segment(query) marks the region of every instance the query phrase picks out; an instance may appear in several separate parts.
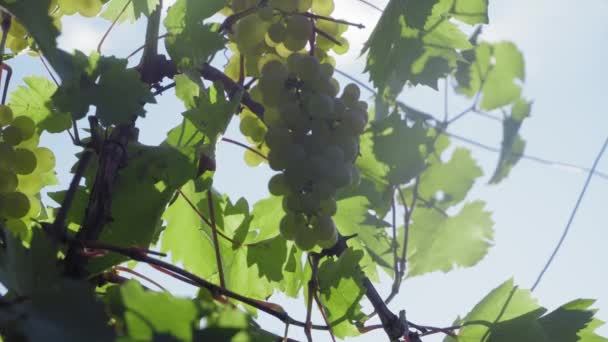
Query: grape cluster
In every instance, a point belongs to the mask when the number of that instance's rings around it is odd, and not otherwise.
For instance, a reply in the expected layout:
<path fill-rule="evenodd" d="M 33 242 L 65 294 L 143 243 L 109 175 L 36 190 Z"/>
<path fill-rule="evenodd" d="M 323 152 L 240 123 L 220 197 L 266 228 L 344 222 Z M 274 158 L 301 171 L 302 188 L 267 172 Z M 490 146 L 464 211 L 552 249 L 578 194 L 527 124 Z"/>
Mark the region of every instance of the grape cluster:
<path fill-rule="evenodd" d="M 20 116 L 14 117 L 11 108 L 5 105 L 0 105 L 0 219 L 8 228 L 17 233 L 24 233 L 28 227 L 25 221 L 28 217 L 37 217 L 41 209 L 39 200 L 36 196 L 44 184 L 47 173 L 52 172 L 55 166 L 55 157 L 49 149 L 42 147 L 38 147 L 39 136 L 36 132 L 36 126 L 33 120 L 26 116 Z"/>
<path fill-rule="evenodd" d="M 359 172 L 354 163 L 359 151 L 359 137 L 367 123 L 367 103 L 359 101 L 360 91 L 356 85 L 348 84 L 338 98 L 340 86 L 333 76 L 335 60 L 327 53 L 331 49 L 337 53 L 347 52 L 348 44 L 340 35 L 346 30 L 346 26 L 330 19 L 321 19 L 317 16 L 330 16 L 334 7 L 333 0 L 270 0 L 264 5 L 256 5 L 256 0 L 232 0 L 231 13 L 240 13 L 255 8 L 255 12 L 242 17 L 235 23 L 231 37 L 237 48 L 226 69 L 226 73 L 235 79 L 249 76 L 257 78 L 257 83 L 250 91 L 251 97 L 264 105 L 264 123 L 246 109 L 241 114 L 240 130 L 261 154 L 266 154 L 269 167 L 278 172 L 269 180 L 269 190 L 274 195 L 283 197 L 283 208 L 285 212 L 280 224 L 280 232 L 286 239 L 293 240 L 300 249 L 308 250 L 316 246 L 324 248 L 332 246 L 337 241 L 338 233 L 332 218 L 337 209 L 335 196 L 337 189 L 359 183 Z M 249 165 L 256 165 L 263 160 L 251 151 L 247 151 L 244 158 Z"/>

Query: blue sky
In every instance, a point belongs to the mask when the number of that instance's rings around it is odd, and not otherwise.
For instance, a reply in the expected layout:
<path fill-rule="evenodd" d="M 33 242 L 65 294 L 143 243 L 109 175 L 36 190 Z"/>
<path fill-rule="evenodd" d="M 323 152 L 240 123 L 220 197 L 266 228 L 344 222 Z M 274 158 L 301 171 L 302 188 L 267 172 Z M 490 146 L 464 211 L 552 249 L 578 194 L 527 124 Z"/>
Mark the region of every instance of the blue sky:
<path fill-rule="evenodd" d="M 524 123 L 522 134 L 527 143 L 527 154 L 589 167 L 608 133 L 608 114 L 603 103 L 608 75 L 607 20 L 608 2 L 604 0 L 583 1 L 490 1 L 490 23 L 482 37 L 491 41 L 511 40 L 522 50 L 526 63 L 525 94 L 535 101 L 531 117 Z M 484 178 L 476 186 L 468 198 L 485 200 L 495 222 L 495 245 L 477 267 L 457 270 L 447 274 L 435 273 L 406 280 L 398 297 L 390 306 L 395 312 L 406 308 L 409 320 L 428 325 L 447 326 L 459 315 L 464 315 L 489 291 L 512 276 L 520 287 L 529 288 L 557 242 L 585 179 L 586 173 L 522 160 L 507 179 L 497 186 L 486 185 L 498 155 L 472 146 L 473 155 L 484 170 Z M 605 216 L 608 180 L 594 177 L 572 226 L 569 237 L 535 293 L 539 303 L 551 309 L 574 298 L 595 298 L 600 318 L 608 322 L 608 276 L 605 270 L 608 259 L 608 227 Z M 266 180 L 270 174 L 267 167 L 248 168 L 242 160 L 242 150 L 235 146 L 220 144 L 218 148 L 218 170 L 214 184 L 233 198 L 244 197 L 251 203 L 267 195 Z M 351 52 L 337 58 L 339 68 L 362 80 L 368 79 L 363 73 L 364 59 L 357 56 L 380 13 L 355 0 L 336 0 L 336 17 L 367 24 L 367 29 L 347 31 Z M 154 106 L 149 106 L 147 117 L 139 122 L 141 142 L 152 144 L 163 141 L 166 130 L 178 122 L 183 106 L 168 93 Z M 89 51 L 95 48 L 107 24 L 104 20 L 85 21 L 73 16 L 64 20 L 65 33 L 60 42 L 63 47 Z M 494 146 L 500 146 L 501 130 L 499 123 L 474 115 L 468 115 L 454 124 L 452 132 Z M 111 32 L 103 52 L 125 56 L 143 41 L 143 25 L 139 23 L 133 26 L 123 25 Z M 69 182 L 68 170 L 75 160 L 68 135 L 44 135 L 41 144 L 57 150 L 61 189 Z M 405 89 L 401 97 L 404 102 L 438 115 L 443 115 L 443 95 L 428 88 Z M 29 57 L 22 57 L 10 62 L 15 71 L 13 87 L 17 86 L 22 76 L 45 75 L 39 60 Z M 141 266 L 146 273 L 152 274 L 178 294 L 190 294 L 194 290 Z M 304 318 L 303 304 L 278 297 L 276 301 L 285 305 L 294 316 Z M 469 102 L 452 94 L 449 98 L 449 112 L 453 114 L 468 106 Z M 284 327 L 275 318 L 260 316 L 260 323 L 279 334 Z M 382 331 L 361 335 L 356 341 L 385 340 Z M 243 141 L 237 128 L 233 125 L 225 135 Z M 391 292 L 388 277 L 378 288 L 383 295 Z M 608 156 L 600 162 L 598 170 L 608 171 Z M 294 327 L 292 338 L 304 339 L 304 335 Z M 608 325 L 598 331 L 608 337 Z M 381 7 L 386 1 L 369 0 Z M 319 334 L 319 341 L 328 340 L 327 335 Z"/>

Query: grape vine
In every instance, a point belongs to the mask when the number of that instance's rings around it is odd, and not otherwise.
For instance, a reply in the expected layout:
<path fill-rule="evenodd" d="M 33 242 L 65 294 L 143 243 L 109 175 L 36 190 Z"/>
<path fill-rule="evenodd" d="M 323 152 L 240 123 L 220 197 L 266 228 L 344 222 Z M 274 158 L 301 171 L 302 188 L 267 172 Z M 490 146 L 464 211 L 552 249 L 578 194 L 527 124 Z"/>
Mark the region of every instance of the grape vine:
<path fill-rule="evenodd" d="M 522 96 L 523 58 L 514 43 L 490 43 L 479 39 L 479 26 L 467 37 L 461 26 L 488 24 L 487 0 L 390 0 L 362 50 L 373 89 L 361 82 L 340 84 L 336 58 L 352 48 L 344 33 L 365 27 L 340 14 L 333 0 L 178 0 L 168 7 L 160 0 L 0 0 L 2 38 L 0 42 L 0 76 L 6 72 L 0 109 L 0 282 L 7 290 L 0 295 L 0 336 L 8 340 L 148 340 L 289 341 L 296 333 L 307 339 L 335 340 L 380 331 L 392 341 L 416 342 L 432 334 L 445 334 L 446 342 L 455 340 L 604 341 L 594 330 L 601 325 L 589 300 L 574 300 L 549 313 L 526 292 L 508 280 L 494 289 L 467 314 L 448 327 L 418 324 L 393 303 L 406 279 L 429 273 L 476 265 L 488 252 L 494 237 L 492 217 L 481 200 L 467 201 L 469 191 L 483 173 L 467 149 L 452 145 L 447 127 L 470 112 L 503 112 L 503 141 L 491 184 L 504 180 L 523 154 L 525 143 L 518 131 L 532 110 L 532 102 Z M 272 171 L 267 184 L 271 196 L 254 203 L 226 196 L 214 182 L 217 169 L 216 147 L 221 141 L 244 147 L 244 162 L 251 167 L 266 163 Z M 405 87 L 422 85 L 437 89 L 439 82 L 473 103 L 464 112 L 450 116 L 446 105 L 443 121 L 397 99 Z M 111 22 L 94 53 L 66 52 L 57 45 L 64 17 L 77 14 L 85 18 L 100 16 Z M 140 120 L 162 95 L 173 93 L 184 105 L 180 123 L 156 146 L 139 142 Z M 55 152 L 39 144 L 42 136 L 66 132 L 78 150 L 70 184 L 63 190 L 50 192 L 44 187 L 57 184 Z M 102 46 L 116 24 L 147 20 L 144 45 L 123 58 L 102 55 Z M 38 57 L 54 82 L 40 76 L 26 77 L 6 101 L 11 73 L 25 53 Z M 141 263 L 199 290 L 192 298 L 178 298 L 151 275 L 130 268 Z M 304 316 L 272 301 L 276 293 L 303 299 Z M 247 144 L 222 136 L 236 117 Z M 262 311 L 286 326 L 260 326 L 256 311 Z M 392 278 L 392 287 L 386 296 L 376 285 L 382 274 Z M 361 87 L 373 93 L 373 104 L 361 95 Z M 361 302 L 368 300 L 372 310 L 365 313 Z M 141 52 L 139 64 L 127 63 Z M 58 205 L 42 202 L 46 195 Z M 317 307 L 321 322 L 313 322 Z M 167 55 L 158 47 L 163 41 Z"/>

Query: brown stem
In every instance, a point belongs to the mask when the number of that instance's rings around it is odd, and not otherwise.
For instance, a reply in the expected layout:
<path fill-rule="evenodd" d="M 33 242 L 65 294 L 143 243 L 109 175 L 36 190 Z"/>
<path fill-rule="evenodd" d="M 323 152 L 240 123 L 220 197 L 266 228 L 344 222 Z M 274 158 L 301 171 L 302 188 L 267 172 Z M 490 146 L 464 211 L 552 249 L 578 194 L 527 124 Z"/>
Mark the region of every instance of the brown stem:
<path fill-rule="evenodd" d="M 260 152 L 255 149 L 240 142 L 230 139 L 231 138 L 222 137 L 221 140 L 227 142 L 231 143 L 238 146 L 242 147 L 252 152 L 265 159 L 267 159 L 267 156 L 266 156 Z"/>
<path fill-rule="evenodd" d="M 220 248 L 218 238 L 218 234 L 216 224 L 214 208 L 213 197 L 213 193 L 210 188 L 207 193 L 208 204 L 208 208 L 210 213 L 211 226 L 216 259 L 217 266 L 219 275 L 220 286 L 225 289 L 225 282 L 220 251 Z"/>
<path fill-rule="evenodd" d="M 124 6 L 108 28 L 104 33 L 99 43 L 98 42 L 97 51 L 99 53 L 101 53 L 101 48 L 109 34 L 128 7 L 131 4 L 132 0 L 128 0 L 125 4 Z"/>

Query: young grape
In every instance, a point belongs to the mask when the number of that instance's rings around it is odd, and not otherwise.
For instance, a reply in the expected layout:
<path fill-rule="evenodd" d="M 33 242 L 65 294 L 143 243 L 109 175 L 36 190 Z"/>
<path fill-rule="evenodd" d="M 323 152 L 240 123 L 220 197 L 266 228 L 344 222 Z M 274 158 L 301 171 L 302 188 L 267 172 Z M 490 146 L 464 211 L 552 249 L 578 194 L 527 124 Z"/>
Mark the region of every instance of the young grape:
<path fill-rule="evenodd" d="M 4 142 L 12 146 L 16 146 L 24 140 L 20 129 L 12 125 L 7 127 L 3 130 L 2 135 Z"/>
<path fill-rule="evenodd" d="M 292 38 L 296 40 L 308 40 L 313 32 L 313 25 L 312 21 L 308 18 L 302 15 L 291 15 L 286 21 L 286 25 L 287 35 Z"/>
<path fill-rule="evenodd" d="M 17 176 L 14 172 L 7 170 L 0 169 L 0 193 L 5 193 L 12 192 L 16 190 L 18 186 L 18 180 Z"/>
<path fill-rule="evenodd" d="M 14 169 L 16 174 L 24 175 L 32 173 L 36 168 L 37 162 L 35 154 L 31 151 L 26 149 L 21 148 L 17 148 L 15 151 L 15 158 Z"/>
<path fill-rule="evenodd" d="M 322 215 L 323 216 L 315 216 L 312 221 L 312 230 L 314 235 L 316 236 L 317 240 L 328 240 L 332 238 L 336 235 L 337 231 L 336 227 L 331 217 Z"/>
<path fill-rule="evenodd" d="M 2 195 L 2 199 L 0 201 L 0 206 L 2 209 L 2 214 L 16 219 L 24 217 L 30 210 L 31 205 L 30 200 L 26 195 L 20 192 L 11 192 Z"/>
<path fill-rule="evenodd" d="M 13 119 L 13 113 L 10 107 L 6 105 L 0 105 L 0 127 L 2 127 L 11 124 L 11 123 Z"/>
<path fill-rule="evenodd" d="M 283 173 L 279 173 L 272 176 L 268 184 L 269 192 L 273 195 L 278 196 L 282 196 L 288 194 L 290 191 L 285 179 L 285 175 Z"/>
<path fill-rule="evenodd" d="M 295 233 L 294 241 L 297 247 L 303 250 L 309 250 L 314 247 L 318 240 L 317 238 L 310 228 L 306 227 L 303 229 L 298 229 Z"/>
<path fill-rule="evenodd" d="M 35 133 L 36 125 L 34 121 L 30 118 L 26 116 L 19 116 L 15 118 L 12 123 L 11 126 L 15 127 L 19 129 L 21 133 L 22 140 L 27 140 L 31 138 Z"/>

